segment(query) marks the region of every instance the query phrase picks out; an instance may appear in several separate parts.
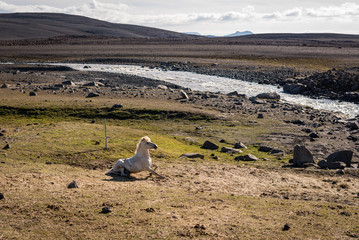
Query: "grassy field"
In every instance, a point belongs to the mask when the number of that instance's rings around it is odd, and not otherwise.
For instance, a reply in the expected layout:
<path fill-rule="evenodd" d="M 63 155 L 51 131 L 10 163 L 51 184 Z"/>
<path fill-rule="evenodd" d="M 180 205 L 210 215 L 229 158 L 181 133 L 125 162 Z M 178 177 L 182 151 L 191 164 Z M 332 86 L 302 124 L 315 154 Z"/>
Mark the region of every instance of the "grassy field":
<path fill-rule="evenodd" d="M 103 97 L 90 100 L 77 96 L 42 94 L 34 98 L 18 92 L 1 89 L 0 126 L 6 136 L 0 138 L 1 148 L 9 143 L 12 148 L 0 150 L 0 192 L 6 197 L 0 201 L 0 239 L 186 239 L 190 238 L 207 239 L 353 239 L 359 236 L 358 180 L 348 175 L 340 175 L 330 172 L 323 174 L 302 170 L 282 168 L 292 156 L 289 154 L 281 158 L 261 152 L 254 146 L 262 134 L 270 131 L 278 123 L 268 119 L 254 126 L 245 123 L 250 119 L 221 118 L 215 110 L 195 107 L 174 102 L 168 103 L 135 99 L 114 99 Z M 146 172 L 133 174 L 131 178 L 111 177 L 104 175 L 117 159 L 132 156 L 137 142 L 145 134 L 160 147 L 151 153 L 154 162 L 158 167 L 157 171 L 166 177 L 162 180 L 151 176 Z M 254 162 L 234 161 L 235 156 L 215 150 L 201 149 L 202 142 L 209 139 L 221 146 L 230 146 L 241 139 L 249 147 L 243 154 L 251 153 L 259 157 L 259 161 Z M 206 155 L 204 159 L 179 158 L 180 154 L 196 152 Z M 108 118 L 108 149 L 104 149 L 104 117 Z M 111 106 L 121 101 L 125 108 L 112 112 Z M 80 188 L 68 189 L 67 185 L 74 179 Z M 107 214 L 101 213 L 102 207 L 108 207 L 113 211 Z M 219 143 L 223 138 L 228 143 Z M 283 229 L 285 224 L 289 226 L 288 230 Z M 196 131 L 198 125 L 204 128 Z"/>

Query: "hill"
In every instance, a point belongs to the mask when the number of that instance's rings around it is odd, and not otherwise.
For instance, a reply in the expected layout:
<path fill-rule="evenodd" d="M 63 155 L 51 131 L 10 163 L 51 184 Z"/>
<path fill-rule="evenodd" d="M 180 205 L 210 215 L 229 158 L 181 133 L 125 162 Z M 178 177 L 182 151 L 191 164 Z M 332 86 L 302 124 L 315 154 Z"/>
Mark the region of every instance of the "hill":
<path fill-rule="evenodd" d="M 0 14 L 0 30 L 1 28 L 0 40 L 16 40 L 38 38 L 49 38 L 53 37 L 74 35 L 77 36 L 104 36 L 128 38 L 166 38 L 170 39 L 177 38 L 192 38 L 196 36 L 154 28 L 135 25 L 110 23 L 110 22 L 103 21 L 81 16 L 56 13 L 11 13 L 9 14 Z"/>

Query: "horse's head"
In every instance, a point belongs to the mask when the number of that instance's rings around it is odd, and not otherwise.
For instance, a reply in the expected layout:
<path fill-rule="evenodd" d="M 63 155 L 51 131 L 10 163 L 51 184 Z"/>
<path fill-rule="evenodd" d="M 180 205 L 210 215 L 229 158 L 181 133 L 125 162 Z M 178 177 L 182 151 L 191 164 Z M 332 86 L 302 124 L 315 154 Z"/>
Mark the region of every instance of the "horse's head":
<path fill-rule="evenodd" d="M 148 136 L 144 136 L 146 137 L 142 137 L 138 145 L 138 146 L 137 150 L 139 148 L 143 148 L 148 150 L 153 149 L 157 149 L 158 147 L 154 142 L 153 144 Z"/>

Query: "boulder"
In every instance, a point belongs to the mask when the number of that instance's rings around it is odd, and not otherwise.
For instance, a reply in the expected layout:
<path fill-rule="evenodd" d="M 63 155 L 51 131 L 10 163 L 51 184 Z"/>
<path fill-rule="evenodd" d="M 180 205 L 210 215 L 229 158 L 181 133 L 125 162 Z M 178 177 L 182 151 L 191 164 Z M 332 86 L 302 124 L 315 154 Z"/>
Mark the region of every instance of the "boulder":
<path fill-rule="evenodd" d="M 123 108 L 123 105 L 121 104 L 114 104 L 111 108 L 111 110 L 115 110 L 118 109 Z"/>
<path fill-rule="evenodd" d="M 182 90 L 180 90 L 180 94 L 182 99 L 189 99 L 189 98 L 186 92 Z"/>
<path fill-rule="evenodd" d="M 163 85 L 158 85 L 157 88 L 159 89 L 166 90 L 169 88 L 167 86 Z"/>
<path fill-rule="evenodd" d="M 270 93 L 261 93 L 256 96 L 256 98 L 263 99 L 269 99 L 276 100 L 280 100 L 280 95 L 278 93 L 272 92 L 268 92 Z"/>
<path fill-rule="evenodd" d="M 235 143 L 234 148 L 238 149 L 242 149 L 241 148 L 247 149 L 246 145 L 241 142 L 237 142 L 239 143 Z"/>
<path fill-rule="evenodd" d="M 2 148 L 5 150 L 10 148 L 12 147 L 8 144 L 7 144 Z"/>
<path fill-rule="evenodd" d="M 309 137 L 314 138 L 319 138 L 319 135 L 316 133 L 312 132 L 309 136 Z"/>
<path fill-rule="evenodd" d="M 345 125 L 353 131 L 354 130 L 358 130 L 359 129 L 359 125 L 357 121 L 353 122 L 349 122 Z"/>
<path fill-rule="evenodd" d="M 306 86 L 304 85 L 299 83 L 297 84 L 288 84 L 284 85 L 283 90 L 284 92 L 294 94 L 299 94 L 303 92 L 304 90 L 305 92 Z"/>
<path fill-rule="evenodd" d="M 238 161 L 240 160 L 245 161 L 257 161 L 258 159 L 257 157 L 251 154 L 248 154 L 243 156 L 238 156 L 234 159 Z"/>
<path fill-rule="evenodd" d="M 346 167 L 350 167 L 351 165 L 352 160 L 353 156 L 353 151 L 347 150 L 345 151 L 339 151 L 332 154 L 327 157 L 327 161 L 328 163 L 333 162 L 342 162 L 346 164 Z"/>
<path fill-rule="evenodd" d="M 243 152 L 242 150 L 228 147 L 222 147 L 221 152 L 233 154 L 239 153 L 237 154 L 243 153 Z"/>
<path fill-rule="evenodd" d="M 68 184 L 67 188 L 78 188 L 77 182 L 76 181 L 72 181 L 72 182 Z"/>
<path fill-rule="evenodd" d="M 8 88 L 9 86 L 5 83 L 0 87 L 3 88 Z"/>
<path fill-rule="evenodd" d="M 214 150 L 218 149 L 219 147 L 218 145 L 212 142 L 207 140 L 208 141 L 205 141 L 202 147 L 203 149 L 207 149 Z"/>
<path fill-rule="evenodd" d="M 84 86 L 88 86 L 97 87 L 101 87 L 105 86 L 103 83 L 99 82 L 89 82 L 83 85 Z"/>
<path fill-rule="evenodd" d="M 97 93 L 91 92 L 85 97 L 88 98 L 96 97 L 101 96 Z"/>
<path fill-rule="evenodd" d="M 106 213 L 111 213 L 112 211 L 110 207 L 103 207 L 101 212 L 99 213 L 108 214 Z"/>
<path fill-rule="evenodd" d="M 286 153 L 282 150 L 278 149 L 272 149 L 270 153 L 270 154 L 275 155 L 279 155 L 284 156 L 285 154 Z"/>
<path fill-rule="evenodd" d="M 32 91 L 32 92 L 29 93 L 29 96 L 37 96 L 37 93 Z"/>
<path fill-rule="evenodd" d="M 75 83 L 70 80 L 65 80 L 67 81 L 63 81 L 62 84 L 63 85 L 75 86 Z"/>
<path fill-rule="evenodd" d="M 185 157 L 188 158 L 199 158 L 204 159 L 204 155 L 199 153 L 184 153 L 186 154 L 182 154 L 179 158 Z"/>
<path fill-rule="evenodd" d="M 260 146 L 258 150 L 259 151 L 265 152 L 269 152 L 273 149 L 270 147 L 264 146 Z"/>
<path fill-rule="evenodd" d="M 301 167 L 308 163 L 314 163 L 313 155 L 311 153 L 305 146 L 296 145 L 294 148 L 294 154 L 293 161 L 293 165 L 300 167 Z"/>

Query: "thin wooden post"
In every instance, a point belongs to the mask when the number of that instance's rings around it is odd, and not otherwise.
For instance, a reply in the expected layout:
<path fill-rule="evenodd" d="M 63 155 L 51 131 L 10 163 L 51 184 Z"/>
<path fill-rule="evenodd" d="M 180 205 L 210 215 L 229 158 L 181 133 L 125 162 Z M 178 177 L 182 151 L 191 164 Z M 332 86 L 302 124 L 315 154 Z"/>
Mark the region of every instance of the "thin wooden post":
<path fill-rule="evenodd" d="M 107 125 L 106 127 L 107 123 L 106 125 L 106 118 L 104 122 L 105 126 L 105 149 L 107 149 Z"/>

